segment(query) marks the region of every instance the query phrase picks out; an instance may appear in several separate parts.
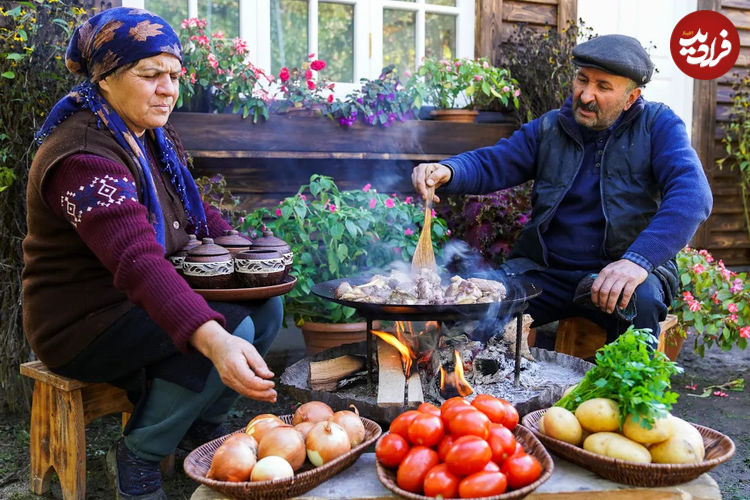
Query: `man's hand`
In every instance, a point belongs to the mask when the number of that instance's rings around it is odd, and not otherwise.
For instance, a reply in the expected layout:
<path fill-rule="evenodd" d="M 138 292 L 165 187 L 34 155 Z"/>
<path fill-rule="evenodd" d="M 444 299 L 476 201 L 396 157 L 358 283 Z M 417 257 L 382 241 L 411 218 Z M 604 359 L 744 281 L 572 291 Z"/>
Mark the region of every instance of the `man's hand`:
<path fill-rule="evenodd" d="M 225 330 L 215 321 L 209 321 L 198 328 L 191 338 L 191 344 L 212 361 L 218 372 L 223 383 L 245 397 L 262 401 L 275 402 L 277 395 L 274 389 L 274 382 L 270 379 L 275 375 L 268 368 L 265 362 L 252 344 L 239 337 L 234 336 Z"/>
<path fill-rule="evenodd" d="M 444 165 L 437 163 L 422 163 L 413 168 L 412 175 L 412 183 L 419 196 L 424 199 L 427 195 L 427 187 L 433 187 L 436 189 L 440 186 L 450 181 L 452 173 L 450 169 Z M 441 200 L 436 194 L 432 200 L 437 203 Z"/>
<path fill-rule="evenodd" d="M 621 259 L 606 266 L 600 271 L 591 288 L 591 299 L 594 305 L 606 312 L 611 314 L 617 305 L 622 309 L 627 306 L 637 286 L 644 282 L 648 276 L 648 272 L 642 267 L 626 259 Z M 618 304 L 618 299 L 622 293 L 622 298 Z"/>

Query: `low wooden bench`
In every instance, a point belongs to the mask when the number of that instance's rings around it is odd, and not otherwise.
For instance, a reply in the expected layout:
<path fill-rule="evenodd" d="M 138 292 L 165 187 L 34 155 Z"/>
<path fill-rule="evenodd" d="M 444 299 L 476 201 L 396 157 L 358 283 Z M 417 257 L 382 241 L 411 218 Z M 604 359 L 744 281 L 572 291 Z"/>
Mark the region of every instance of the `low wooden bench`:
<path fill-rule="evenodd" d="M 555 342 L 555 351 L 583 358 L 594 356 L 597 350 L 606 343 L 606 331 L 595 323 L 583 317 L 571 317 L 559 321 Z M 679 353 L 678 342 L 680 348 L 682 343 L 680 339 L 675 338 L 677 334 L 673 329 L 677 324 L 677 316 L 669 313 L 665 320 L 660 323 L 660 330 L 658 346 L 657 350 L 666 354 L 673 362 Z"/>
<path fill-rule="evenodd" d="M 122 413 L 123 427 L 129 418 L 133 408 L 124 390 L 105 383 L 88 383 L 54 374 L 40 360 L 21 364 L 20 373 L 35 380 L 32 405 L 30 432 L 30 490 L 38 496 L 48 491 L 53 467 L 58 475 L 64 499 L 85 499 L 86 457 L 85 425 L 104 415 Z"/>

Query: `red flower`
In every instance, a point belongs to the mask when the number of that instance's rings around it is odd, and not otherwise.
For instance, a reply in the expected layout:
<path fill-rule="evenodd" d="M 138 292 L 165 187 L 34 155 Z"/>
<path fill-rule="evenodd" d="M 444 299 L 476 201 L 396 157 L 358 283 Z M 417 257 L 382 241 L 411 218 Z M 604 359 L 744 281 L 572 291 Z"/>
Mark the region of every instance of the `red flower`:
<path fill-rule="evenodd" d="M 311 80 L 313 77 L 312 71 L 308 69 L 305 73 L 305 77 L 307 80 Z"/>
<path fill-rule="evenodd" d="M 314 90 L 316 87 L 315 82 L 311 80 L 307 80 L 307 86 L 309 90 Z"/>
<path fill-rule="evenodd" d="M 334 99 L 333 93 L 332 95 L 331 93 L 328 97 L 327 101 L 328 103 L 332 103 Z"/>
<path fill-rule="evenodd" d="M 321 60 L 313 60 L 310 65 L 311 69 L 315 70 L 316 71 L 320 71 L 326 67 L 326 65 L 325 61 Z"/>
<path fill-rule="evenodd" d="M 284 82 L 288 81 L 290 77 L 290 73 L 288 68 L 287 67 L 283 67 L 279 73 L 279 77 L 282 82 Z"/>

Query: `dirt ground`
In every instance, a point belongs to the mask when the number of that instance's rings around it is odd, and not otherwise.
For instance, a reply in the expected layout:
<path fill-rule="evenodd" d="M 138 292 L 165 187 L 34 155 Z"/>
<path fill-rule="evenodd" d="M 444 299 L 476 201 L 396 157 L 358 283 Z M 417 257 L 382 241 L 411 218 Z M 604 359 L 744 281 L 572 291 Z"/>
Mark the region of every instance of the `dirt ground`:
<path fill-rule="evenodd" d="M 692 352 L 692 339 L 687 340 L 678 361 L 686 372 L 673 380 L 673 389 L 681 395 L 673 410 L 674 414 L 687 420 L 716 429 L 732 438 L 738 450 L 732 459 L 714 469 L 710 474 L 719 484 L 724 498 L 731 500 L 750 500 L 750 387 L 743 392 L 725 391 L 726 397 L 711 395 L 705 398 L 693 397 L 702 393 L 707 386 L 718 386 L 739 378 L 747 381 L 750 375 L 750 350 L 723 352 L 719 350 L 710 350 L 703 359 Z M 57 477 L 53 476 L 49 493 L 41 497 L 29 493 L 29 460 L 28 453 L 29 433 L 29 420 L 27 415 L 0 415 L 0 500 L 28 500 L 40 498 L 62 499 Z M 115 496 L 104 471 L 104 456 L 108 448 L 119 435 L 119 416 L 107 416 L 87 425 L 87 468 L 86 497 L 90 499 L 109 499 Z M 276 344 L 265 360 L 279 377 L 284 368 L 305 355 L 299 330 L 291 329 L 283 333 L 284 339 Z M 274 405 L 243 400 L 232 413 L 229 427 L 240 428 L 255 415 L 261 413 L 287 414 L 293 411 L 297 403 L 280 391 L 278 402 Z M 198 484 L 189 479 L 182 470 L 181 463 L 187 453 L 178 449 L 175 471 L 164 480 L 164 488 L 169 499 L 189 499 Z"/>

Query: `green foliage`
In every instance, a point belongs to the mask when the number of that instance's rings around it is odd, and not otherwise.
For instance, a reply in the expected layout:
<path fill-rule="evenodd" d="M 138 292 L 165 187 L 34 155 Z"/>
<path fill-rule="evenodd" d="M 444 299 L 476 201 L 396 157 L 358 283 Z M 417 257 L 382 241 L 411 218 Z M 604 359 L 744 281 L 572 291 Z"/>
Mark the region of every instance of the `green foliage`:
<path fill-rule="evenodd" d="M 384 269 L 393 261 L 410 262 L 416 246 L 424 213 L 423 208 L 409 197 L 402 200 L 396 196 L 377 193 L 368 183 L 360 190 L 340 191 L 331 177 L 312 175 L 309 184 L 301 186 L 296 195 L 286 198 L 273 210 L 262 208 L 246 215 L 241 230 L 251 233 L 260 232 L 265 227 L 287 242 L 294 253 L 294 262 L 291 274 L 298 278 L 297 286 L 285 296 L 285 315 L 292 318 L 298 326 L 305 321 L 340 322 L 359 321 L 354 310 L 317 297 L 309 292 L 314 284 L 329 280 L 365 274 L 369 276 L 375 271 Z M 436 248 L 448 238 L 445 221 L 435 217 L 432 228 L 433 244 Z"/>
<path fill-rule="evenodd" d="M 731 102 L 731 119 L 725 128 L 725 134 L 720 141 L 725 145 L 726 157 L 717 160 L 717 165 L 722 168 L 728 163 L 731 169 L 737 168 L 739 175 L 746 230 L 750 239 L 750 207 L 747 202 L 750 197 L 750 75 L 740 76 L 736 74 L 732 87 L 734 93 Z"/>
<path fill-rule="evenodd" d="M 685 337 L 689 333 L 695 333 L 694 348 L 703 357 L 706 348 L 716 344 L 725 352 L 736 346 L 744 350 L 750 338 L 750 282 L 747 277 L 747 273 L 735 273 L 727 269 L 721 260 L 717 261 L 705 250 L 698 250 L 687 247 L 677 255 L 677 262 L 680 275 L 681 295 L 674 299 L 671 306 L 673 312 L 678 318 L 678 332 Z"/>
<path fill-rule="evenodd" d="M 235 113 L 241 112 L 244 119 L 252 114 L 254 124 L 261 117 L 268 119 L 268 101 L 270 97 L 264 83 L 270 82 L 271 78 L 249 61 L 246 42 L 238 38 L 229 41 L 221 32 L 206 35 L 206 20 L 193 18 L 182 21 L 179 31 L 180 40 L 183 47 L 183 72 L 180 77 L 180 95 L 177 105 L 187 111 L 223 111 L 230 110 Z"/>
<path fill-rule="evenodd" d="M 452 60 L 427 58 L 411 77 L 406 87 L 414 93 L 415 107 L 430 103 L 441 109 L 463 108 L 472 109 L 480 108 L 485 109 L 496 101 L 506 108 L 511 106 L 518 108 L 520 91 L 517 83 L 508 69 L 492 66 L 485 58 L 475 59 L 462 58 Z"/>
<path fill-rule="evenodd" d="M 56 101 L 68 92 L 76 82 L 64 65 L 64 55 L 71 32 L 80 22 L 84 13 L 82 2 L 70 1 L 36 0 L 23 2 L 2 2 L 0 9 L 0 139 L 0 219 L 0 287 L 4 291 L 0 296 L 0 385 L 4 402 L 12 409 L 19 409 L 28 403 L 27 388 L 18 375 L 18 365 L 28 360 L 30 350 L 22 330 L 21 309 L 21 271 L 23 267 L 21 244 L 26 232 L 25 190 L 28 171 L 35 150 L 33 135 L 40 127 Z"/>
<path fill-rule="evenodd" d="M 664 417 L 678 399 L 678 394 L 669 390 L 671 386 L 670 377 L 683 371 L 676 363 L 672 362 L 662 353 L 648 350 L 648 342 L 651 337 L 650 330 L 635 330 L 632 326 L 616 340 L 599 349 L 596 354 L 596 365 L 584 377 L 570 393 L 558 401 L 555 405 L 574 411 L 582 402 L 595 398 L 608 398 L 617 402 L 620 412 L 621 424 L 628 415 L 633 415 L 635 421 L 644 420 L 644 427 L 651 428 L 655 420 Z"/>
<path fill-rule="evenodd" d="M 282 68 L 278 76 L 280 83 L 279 91 L 277 95 L 281 100 L 278 107 L 279 111 L 285 111 L 290 108 L 314 110 L 322 114 L 327 105 L 334 100 L 333 92 L 334 84 L 329 82 L 322 74 L 322 70 L 326 68 L 326 61 L 314 59 L 314 54 L 308 54 L 309 61 L 302 62 L 299 68 Z"/>
<path fill-rule="evenodd" d="M 234 227 L 239 225 L 240 214 L 237 208 L 240 202 L 240 198 L 233 195 L 227 185 L 226 180 L 222 174 L 217 174 L 213 176 L 204 176 L 194 179 L 198 187 L 202 200 L 219 210 L 224 218 Z"/>

